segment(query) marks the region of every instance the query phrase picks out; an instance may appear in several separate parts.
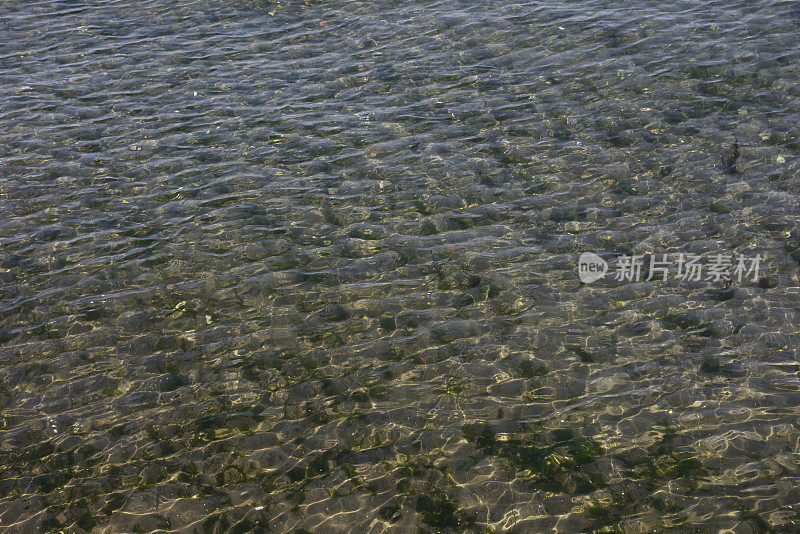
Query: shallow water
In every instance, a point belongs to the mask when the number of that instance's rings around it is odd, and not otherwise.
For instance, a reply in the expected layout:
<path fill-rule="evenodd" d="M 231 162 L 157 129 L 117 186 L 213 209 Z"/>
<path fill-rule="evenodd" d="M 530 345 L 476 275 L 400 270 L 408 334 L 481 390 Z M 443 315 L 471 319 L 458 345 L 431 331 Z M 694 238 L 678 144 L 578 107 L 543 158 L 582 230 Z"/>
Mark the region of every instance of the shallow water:
<path fill-rule="evenodd" d="M 257 531 L 366 532 L 455 531 L 578 532 L 605 528 L 628 532 L 798 531 L 800 519 L 800 380 L 798 370 L 800 136 L 800 8 L 791 1 L 715 2 L 405 2 L 29 1 L 0 2 L 0 435 L 0 526 L 10 531 Z M 761 283 L 660 281 L 579 283 L 576 259 L 589 250 L 602 255 L 723 252 L 763 257 Z M 734 170 L 723 163 L 735 139 L 742 149 Z"/>

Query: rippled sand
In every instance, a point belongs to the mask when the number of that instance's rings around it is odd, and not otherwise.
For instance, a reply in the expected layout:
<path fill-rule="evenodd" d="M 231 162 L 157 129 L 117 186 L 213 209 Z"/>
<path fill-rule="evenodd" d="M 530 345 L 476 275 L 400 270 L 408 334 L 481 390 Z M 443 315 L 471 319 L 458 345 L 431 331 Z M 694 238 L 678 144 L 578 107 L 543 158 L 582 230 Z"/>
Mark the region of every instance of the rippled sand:
<path fill-rule="evenodd" d="M 800 244 L 800 69 L 800 7 L 789 1 L 567 2 L 354 2 L 7 0 L 0 3 L 0 528 L 12 532 L 448 532 L 797 532 L 800 528 L 800 364 L 797 360 Z M 588 250 L 605 254 L 726 253 L 764 256 L 760 283 L 662 282 L 580 284 L 576 258 Z M 733 170 L 723 163 L 737 138 L 742 152 Z"/>

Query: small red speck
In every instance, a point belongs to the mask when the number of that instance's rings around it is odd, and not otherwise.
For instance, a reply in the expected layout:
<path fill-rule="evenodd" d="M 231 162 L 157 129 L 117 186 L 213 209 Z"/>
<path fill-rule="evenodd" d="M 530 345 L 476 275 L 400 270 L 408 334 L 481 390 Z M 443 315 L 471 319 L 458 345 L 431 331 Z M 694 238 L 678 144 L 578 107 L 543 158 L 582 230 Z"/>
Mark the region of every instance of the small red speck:
<path fill-rule="evenodd" d="M 322 20 L 319 22 L 319 26 L 324 27 L 328 27 L 329 25 L 328 21 Z"/>

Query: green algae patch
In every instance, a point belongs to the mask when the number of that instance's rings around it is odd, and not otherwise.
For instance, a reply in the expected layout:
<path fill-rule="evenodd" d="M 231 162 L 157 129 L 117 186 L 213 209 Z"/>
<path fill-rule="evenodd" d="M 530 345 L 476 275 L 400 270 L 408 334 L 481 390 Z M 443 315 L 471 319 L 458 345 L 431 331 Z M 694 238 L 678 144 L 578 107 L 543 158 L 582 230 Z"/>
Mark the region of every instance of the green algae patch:
<path fill-rule="evenodd" d="M 440 492 L 436 492 L 433 496 L 422 495 L 418 498 L 416 508 L 417 512 L 425 523 L 436 528 L 457 528 L 459 525 L 459 520 L 456 515 L 458 509 L 457 505 L 444 494 Z"/>
<path fill-rule="evenodd" d="M 517 373 L 524 378 L 533 378 L 547 375 L 551 371 L 544 365 L 538 365 L 531 361 L 522 361 L 516 369 Z"/>
<path fill-rule="evenodd" d="M 424 523 L 437 529 L 453 529 L 462 531 L 475 525 L 475 518 L 460 509 L 457 502 L 451 499 L 448 495 L 438 488 L 436 488 L 428 494 L 420 495 L 417 499 L 417 503 L 415 509 Z"/>
<path fill-rule="evenodd" d="M 461 428 L 467 442 L 473 443 L 481 453 L 498 458 L 508 466 L 521 472 L 533 482 L 555 492 L 569 492 L 586 493 L 605 486 L 605 482 L 601 474 L 595 470 L 583 472 L 582 465 L 590 463 L 604 454 L 601 444 L 590 438 L 577 436 L 569 429 L 558 429 L 552 432 L 549 439 L 540 433 L 524 437 L 504 435 L 500 438 L 490 425 L 466 425 Z"/>

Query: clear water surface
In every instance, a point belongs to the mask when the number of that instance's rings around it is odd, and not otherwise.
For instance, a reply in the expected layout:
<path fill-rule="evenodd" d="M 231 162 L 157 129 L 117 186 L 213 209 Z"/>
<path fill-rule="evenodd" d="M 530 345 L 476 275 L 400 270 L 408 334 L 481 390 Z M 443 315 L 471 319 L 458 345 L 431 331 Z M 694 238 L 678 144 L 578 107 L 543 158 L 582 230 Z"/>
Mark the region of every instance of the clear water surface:
<path fill-rule="evenodd" d="M 600 530 L 628 532 L 798 532 L 800 517 L 799 215 L 800 9 L 796 1 L 388 1 L 2 0 L 0 15 L 0 527 L 10 532 L 225 532 L 574 532 Z M 763 254 L 762 281 L 721 286 L 710 282 L 579 283 L 575 261 L 585 250 L 609 254 L 718 253 Z M 742 150 L 734 172 L 723 163 L 736 139 Z"/>

